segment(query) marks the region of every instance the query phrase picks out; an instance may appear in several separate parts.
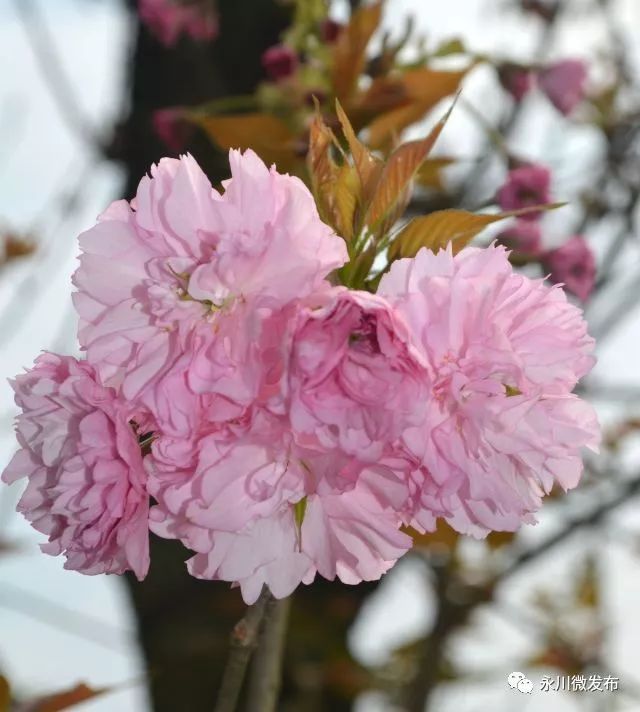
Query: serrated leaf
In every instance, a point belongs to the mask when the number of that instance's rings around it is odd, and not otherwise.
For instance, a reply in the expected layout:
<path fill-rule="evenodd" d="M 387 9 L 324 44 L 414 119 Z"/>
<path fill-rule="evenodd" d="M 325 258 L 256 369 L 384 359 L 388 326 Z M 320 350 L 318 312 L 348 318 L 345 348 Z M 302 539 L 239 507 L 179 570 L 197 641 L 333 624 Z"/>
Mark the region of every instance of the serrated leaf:
<path fill-rule="evenodd" d="M 369 125 L 369 137 L 368 144 L 373 148 L 381 148 L 410 125 L 422 119 L 430 109 L 434 107 L 440 100 L 457 92 L 461 81 L 468 70 L 449 72 L 421 68 L 407 71 L 397 79 L 401 86 L 397 92 L 404 92 L 406 98 L 406 104 L 385 113 L 375 118 Z"/>
<path fill-rule="evenodd" d="M 214 143 L 224 150 L 234 148 L 244 150 L 251 148 L 268 164 L 275 163 L 281 171 L 291 170 L 297 173 L 295 168 L 296 158 L 295 152 L 296 136 L 285 122 L 271 114 L 258 112 L 229 115 L 217 115 L 203 116 L 197 115 L 191 118 L 202 127 Z"/>
<path fill-rule="evenodd" d="M 423 246 L 435 252 L 446 247 L 451 242 L 453 254 L 457 253 L 485 228 L 491 224 L 510 217 L 557 208 L 564 204 L 551 204 L 540 206 L 534 206 L 518 210 L 495 214 L 482 214 L 454 209 L 436 211 L 425 216 L 413 219 L 396 237 L 389 247 L 389 260 L 401 257 L 414 257 Z"/>
<path fill-rule="evenodd" d="M 382 0 L 369 5 L 362 6 L 353 13 L 347 26 L 339 35 L 333 46 L 332 59 L 332 83 L 336 97 L 341 100 L 348 99 L 355 89 L 359 77 L 364 70 L 366 59 L 366 49 L 370 40 L 380 23 L 382 12 Z"/>
<path fill-rule="evenodd" d="M 10 687 L 8 681 L 4 676 L 0 675 L 0 712 L 9 712 L 10 709 L 11 699 Z"/>
<path fill-rule="evenodd" d="M 30 703 L 29 709 L 33 712 L 61 712 L 103 694 L 109 690 L 106 688 L 95 689 L 81 683 L 68 690 L 41 698 L 36 701 Z"/>
<path fill-rule="evenodd" d="M 336 101 L 336 113 L 340 123 L 350 151 L 353 157 L 356 170 L 361 182 L 362 192 L 362 200 L 366 204 L 372 195 L 379 178 L 383 170 L 383 165 L 382 161 L 372 154 L 369 150 L 357 137 L 351 123 L 339 102 L 340 101 Z"/>
<path fill-rule="evenodd" d="M 333 134 L 318 112 L 312 120 L 309 137 L 309 149 L 307 155 L 307 166 L 313 191 L 322 219 L 326 221 L 330 221 L 331 209 L 329 197 L 332 190 L 336 183 L 338 172 L 338 168 L 331 154 L 331 149 L 334 139 Z"/>
<path fill-rule="evenodd" d="M 427 157 L 445 125 L 453 109 L 453 105 L 424 139 L 405 143 L 399 146 L 389 157 L 384 166 L 367 212 L 366 223 L 370 225 L 375 225 L 387 214 L 404 193 L 421 165 Z"/>

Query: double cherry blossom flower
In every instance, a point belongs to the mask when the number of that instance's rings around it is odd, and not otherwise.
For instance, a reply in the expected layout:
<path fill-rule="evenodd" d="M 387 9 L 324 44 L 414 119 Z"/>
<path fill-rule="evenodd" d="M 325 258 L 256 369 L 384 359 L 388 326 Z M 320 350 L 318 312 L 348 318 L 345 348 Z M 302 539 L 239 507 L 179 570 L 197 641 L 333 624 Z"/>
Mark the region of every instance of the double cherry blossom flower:
<path fill-rule="evenodd" d="M 82 254 L 74 279 L 80 341 L 86 360 L 46 354 L 13 382 L 17 402 L 19 450 L 2 477 L 7 482 L 26 476 L 28 484 L 18 509 L 49 538 L 45 552 L 66 555 L 66 566 L 89 574 L 133 570 L 141 579 L 149 568 L 148 532 L 180 540 L 195 553 L 187 564 L 191 575 L 238 584 L 247 603 L 254 602 L 265 584 L 280 598 L 319 575 L 352 584 L 381 577 L 412 545 L 406 526 L 429 532 L 440 517 L 459 531 L 481 537 L 491 530 L 515 531 L 522 522 L 533 522 L 542 498 L 556 483 L 565 489 L 577 486 L 582 469 L 581 448 L 598 446 L 599 428 L 592 408 L 571 391 L 593 365 L 593 343 L 579 309 L 568 302 L 562 290 L 513 272 L 504 247 L 468 248 L 457 254 L 421 250 L 415 258 L 394 262 L 375 295 L 335 285 L 330 276 L 349 259 L 344 241 L 320 220 L 313 198 L 301 181 L 267 168 L 253 152 L 230 151 L 231 177 L 217 193 L 191 156 L 162 160 L 141 182 L 133 202 L 116 201 L 80 239 Z"/>

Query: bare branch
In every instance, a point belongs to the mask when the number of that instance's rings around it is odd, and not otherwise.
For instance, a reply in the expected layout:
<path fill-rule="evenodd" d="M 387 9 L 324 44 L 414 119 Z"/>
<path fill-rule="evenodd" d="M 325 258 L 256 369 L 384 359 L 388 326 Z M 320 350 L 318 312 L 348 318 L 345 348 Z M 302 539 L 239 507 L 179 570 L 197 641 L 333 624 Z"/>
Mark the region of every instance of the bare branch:
<path fill-rule="evenodd" d="M 265 586 L 255 604 L 249 607 L 245 615 L 235 626 L 231 635 L 231 649 L 224 673 L 215 708 L 215 712 L 232 712 L 236 709 L 249 661 L 258 641 L 258 635 L 265 613 L 267 602 L 271 600 L 271 594 Z"/>
<path fill-rule="evenodd" d="M 103 153 L 102 142 L 94 129 L 83 115 L 71 84 L 63 68 L 52 37 L 46 24 L 38 9 L 37 2 L 33 0 L 13 0 L 14 8 L 23 25 L 27 39 L 41 72 L 47 83 L 61 115 L 72 131 L 91 149 Z"/>
<path fill-rule="evenodd" d="M 249 712 L 272 712 L 276 710 L 281 682 L 284 648 L 291 601 L 290 597 L 279 600 L 271 597 L 267 604 L 263 629 L 261 633 L 258 650 L 253 664 L 247 708 Z"/>
<path fill-rule="evenodd" d="M 523 552 L 518 556 L 498 575 L 496 583 L 501 583 L 518 571 L 527 564 L 537 559 L 544 554 L 569 538 L 580 528 L 598 525 L 608 514 L 625 503 L 632 497 L 640 493 L 640 476 L 624 483 L 616 495 L 610 499 L 600 504 L 589 512 L 573 518 L 566 525 L 563 529 L 540 544 Z"/>

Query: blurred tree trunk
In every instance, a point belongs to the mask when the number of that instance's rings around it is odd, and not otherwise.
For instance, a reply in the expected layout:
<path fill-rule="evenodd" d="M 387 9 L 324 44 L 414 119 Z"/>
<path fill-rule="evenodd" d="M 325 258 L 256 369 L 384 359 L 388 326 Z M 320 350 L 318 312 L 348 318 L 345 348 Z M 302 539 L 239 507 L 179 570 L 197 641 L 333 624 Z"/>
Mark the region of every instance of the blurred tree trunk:
<path fill-rule="evenodd" d="M 215 42 L 200 44 L 183 39 L 175 48 L 166 49 L 142 27 L 136 26 L 129 68 L 129 114 L 116 135 L 112 152 L 123 163 L 126 173 L 125 197 L 131 199 L 142 176 L 168 150 L 153 133 L 150 117 L 157 108 L 194 104 L 227 95 L 251 93 L 263 76 L 260 61 L 263 50 L 276 43 L 289 18 L 287 6 L 270 0 L 218 0 L 221 34 Z M 212 710 L 227 654 L 230 630 L 245 610 L 239 592 L 223 582 L 202 582 L 188 576 L 184 562 L 190 555 L 178 542 L 151 537 L 151 570 L 144 583 L 127 576 L 127 585 L 137 621 L 140 642 L 150 675 L 149 686 L 154 712 L 203 712 Z M 346 632 L 371 586 L 349 587 L 323 582 L 298 593 L 292 613 L 292 629 L 296 633 L 289 637 L 282 708 L 294 710 L 347 710 L 361 686 L 361 672 L 346 653 Z M 215 151 L 202 134 L 195 134 L 189 147 L 214 184 L 228 176 L 228 158 Z"/>

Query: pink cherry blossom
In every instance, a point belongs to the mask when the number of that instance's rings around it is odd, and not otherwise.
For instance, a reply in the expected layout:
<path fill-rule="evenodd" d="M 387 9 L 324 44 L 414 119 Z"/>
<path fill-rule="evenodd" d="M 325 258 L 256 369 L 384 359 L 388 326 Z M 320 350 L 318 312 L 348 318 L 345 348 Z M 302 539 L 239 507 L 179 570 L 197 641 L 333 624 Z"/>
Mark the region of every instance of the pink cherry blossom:
<path fill-rule="evenodd" d="M 152 510 L 151 527 L 160 536 L 181 538 L 197 554 L 189 561 L 189 571 L 198 578 L 223 580 L 239 584 L 246 603 L 254 603 L 264 583 L 278 599 L 288 595 L 301 583 L 310 584 L 317 573 L 330 580 L 337 578 L 349 584 L 378 579 L 411 547 L 411 539 L 399 530 L 402 520 L 396 512 L 407 500 L 407 486 L 388 469 L 364 465 L 337 453 L 305 451 L 284 439 L 281 454 L 274 457 L 276 439 L 273 432 L 260 447 L 254 436 L 238 441 L 218 461 L 208 453 L 203 458 L 215 463 L 216 472 L 198 469 L 190 484 L 190 494 L 163 489 L 157 490 L 159 506 Z M 152 474 L 153 481 L 161 481 L 157 474 Z M 205 443 L 200 453 L 213 445 Z M 238 481 L 238 472 L 247 474 Z"/>
<path fill-rule="evenodd" d="M 559 247 L 549 251 L 544 255 L 543 263 L 550 272 L 550 278 L 553 282 L 563 284 L 566 290 L 574 294 L 583 302 L 587 300 L 594 288 L 597 272 L 594 254 L 583 236 L 575 235 Z"/>
<path fill-rule="evenodd" d="M 538 73 L 538 84 L 551 102 L 563 115 L 570 115 L 584 97 L 584 87 L 587 77 L 587 68 L 585 62 L 575 59 L 567 59 L 550 65 Z"/>
<path fill-rule="evenodd" d="M 550 189 L 551 175 L 549 170 L 544 166 L 532 164 L 519 167 L 510 171 L 505 182 L 497 194 L 497 201 L 502 210 L 509 211 L 550 203 Z M 535 211 L 521 216 L 522 220 L 537 220 L 541 214 Z"/>
<path fill-rule="evenodd" d="M 37 359 L 34 367 L 11 382 L 22 413 L 17 420 L 17 437 L 21 447 L 2 475 L 3 482 L 11 482 L 24 477 L 29 481 L 17 507 L 35 529 L 47 535 L 50 541 L 41 548 L 48 554 L 66 556 L 65 568 L 77 570 L 85 574 L 120 573 L 132 569 L 140 580 L 145 577 L 149 564 L 148 539 L 148 496 L 145 490 L 146 475 L 137 435 L 131 422 L 134 415 L 129 406 L 118 401 L 112 389 L 101 387 L 90 366 L 71 357 L 44 354 Z"/>
<path fill-rule="evenodd" d="M 377 461 L 387 443 L 397 438 L 406 427 L 414 421 L 427 391 L 426 371 L 412 343 L 408 327 L 382 297 L 337 287 L 333 292 L 327 292 L 317 305 L 300 309 L 294 335 L 291 361 L 289 369 L 291 426 L 299 441 L 307 446 L 329 449 L 336 448 L 364 460 Z"/>
<path fill-rule="evenodd" d="M 593 344 L 579 309 L 568 303 L 562 291 L 513 271 L 504 248 L 495 245 L 485 249 L 467 248 L 454 257 L 449 249 L 435 255 L 423 248 L 414 259 L 398 260 L 380 282 L 379 293 L 386 296 L 411 325 L 429 364 L 432 397 L 425 402 L 423 424 L 406 429 L 400 454 L 407 458 L 415 501 L 414 526 L 431 529 L 439 515 L 461 532 L 482 535 L 492 530 L 514 530 L 523 522 L 532 522 L 543 497 L 556 481 L 565 489 L 576 486 L 582 470 L 581 447 L 597 448 L 600 430 L 592 407 L 571 393 L 578 380 L 591 369 Z"/>
<path fill-rule="evenodd" d="M 143 398 L 154 413 L 156 395 L 164 375 L 184 391 L 184 382 L 193 393 L 217 393 L 226 409 L 228 402 L 249 406 L 264 383 L 265 367 L 275 368 L 261 348 L 263 336 L 267 343 L 279 310 L 323 285 L 325 276 L 348 259 L 344 242 L 320 221 L 313 199 L 301 180 L 269 170 L 254 152 L 230 151 L 232 178 L 224 183 L 224 195 L 216 192 L 191 156 L 162 160 L 141 182 L 135 199 L 130 205 L 124 201 L 115 202 L 80 239 L 82 254 L 73 280 L 78 290 L 73 299 L 80 317 L 79 340 L 105 385 L 119 387 L 127 399 Z"/>
<path fill-rule="evenodd" d="M 181 35 L 185 35 L 194 40 L 203 41 L 213 40 L 217 35 L 219 30 L 217 14 L 211 0 L 192 0 L 188 2 L 181 0 L 138 0 L 139 15 L 141 20 L 165 46 L 171 47 L 176 44 Z"/>

